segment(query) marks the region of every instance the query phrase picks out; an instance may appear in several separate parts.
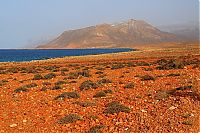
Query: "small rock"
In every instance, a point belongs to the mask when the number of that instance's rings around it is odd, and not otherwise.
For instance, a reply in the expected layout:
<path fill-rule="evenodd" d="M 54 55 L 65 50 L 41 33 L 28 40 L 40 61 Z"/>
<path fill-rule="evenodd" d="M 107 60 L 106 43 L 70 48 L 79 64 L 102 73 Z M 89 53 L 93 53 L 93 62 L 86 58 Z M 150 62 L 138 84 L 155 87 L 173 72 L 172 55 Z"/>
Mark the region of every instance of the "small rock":
<path fill-rule="evenodd" d="M 146 113 L 147 113 L 147 111 L 143 109 L 142 108 L 141 112 Z"/>
<path fill-rule="evenodd" d="M 178 107 L 172 106 L 168 109 L 171 110 L 173 110 L 177 108 Z"/>
<path fill-rule="evenodd" d="M 190 115 L 193 117 L 195 115 L 191 113 Z"/>
<path fill-rule="evenodd" d="M 12 128 L 17 126 L 17 124 L 11 124 L 10 127 Z"/>
<path fill-rule="evenodd" d="M 23 123 L 26 123 L 27 121 L 28 120 L 23 120 Z"/>

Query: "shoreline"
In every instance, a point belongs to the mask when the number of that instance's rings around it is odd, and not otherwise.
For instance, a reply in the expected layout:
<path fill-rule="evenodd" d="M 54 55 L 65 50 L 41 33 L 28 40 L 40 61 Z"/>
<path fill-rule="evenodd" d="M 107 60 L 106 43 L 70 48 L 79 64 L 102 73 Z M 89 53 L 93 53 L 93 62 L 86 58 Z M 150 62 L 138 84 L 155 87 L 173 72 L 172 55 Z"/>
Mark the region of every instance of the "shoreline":
<path fill-rule="evenodd" d="M 154 48 L 146 49 L 142 48 L 134 49 L 133 51 L 123 52 L 99 54 L 87 55 L 70 56 L 58 57 L 46 59 L 37 60 L 27 61 L 8 62 L 0 62 L 0 66 L 2 64 L 20 64 L 39 63 L 55 62 L 64 61 L 69 61 L 70 63 L 70 60 L 85 60 L 86 58 L 92 60 L 98 60 L 99 57 L 101 59 L 106 58 L 110 58 L 112 59 L 116 57 L 122 58 L 126 58 L 126 56 L 132 56 L 144 58 L 144 57 L 148 58 L 148 56 L 154 56 L 152 55 L 147 55 L 147 53 L 153 53 L 160 52 L 164 54 L 165 53 L 170 53 L 172 54 L 167 54 L 164 56 L 168 57 L 176 55 L 177 57 L 177 53 L 174 54 L 173 51 L 181 51 L 181 52 L 185 51 L 185 54 L 189 54 L 190 51 L 194 51 L 197 55 L 199 55 L 200 47 L 195 45 L 195 47 L 191 47 L 175 48 Z M 183 55 L 182 53 L 181 55 Z"/>

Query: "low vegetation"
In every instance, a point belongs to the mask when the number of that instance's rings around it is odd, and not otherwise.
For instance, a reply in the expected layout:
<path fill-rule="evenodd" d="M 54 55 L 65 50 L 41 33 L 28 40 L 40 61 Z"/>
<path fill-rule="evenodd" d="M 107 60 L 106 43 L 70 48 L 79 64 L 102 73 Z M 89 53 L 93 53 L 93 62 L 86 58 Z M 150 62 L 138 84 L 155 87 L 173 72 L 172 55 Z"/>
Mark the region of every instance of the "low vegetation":
<path fill-rule="evenodd" d="M 157 63 L 158 64 L 160 65 L 157 67 L 157 69 L 162 70 L 178 69 L 183 69 L 184 67 L 184 63 L 182 61 L 178 60 L 170 60 L 160 59 L 162 60 L 158 60 Z"/>
<path fill-rule="evenodd" d="M 84 107 L 96 106 L 94 105 L 97 105 L 93 102 L 89 101 L 80 102 L 78 101 L 73 103 L 81 106 Z"/>
<path fill-rule="evenodd" d="M 100 129 L 104 128 L 106 126 L 102 125 L 98 125 L 91 127 L 87 133 L 103 133 Z"/>
<path fill-rule="evenodd" d="M 66 98 L 70 98 L 68 99 L 72 98 L 76 98 L 74 99 L 80 98 L 80 95 L 76 92 L 65 92 L 61 94 L 56 97 L 55 100 L 59 100 L 58 99 L 62 100 Z"/>
<path fill-rule="evenodd" d="M 25 85 L 18 88 L 13 91 L 17 93 L 22 92 L 28 92 L 29 90 L 27 89 L 35 87 L 38 85 L 35 83 L 32 83 Z"/>
<path fill-rule="evenodd" d="M 130 89 L 134 88 L 135 84 L 132 82 L 131 82 L 127 84 L 123 87 L 129 89 Z"/>
<path fill-rule="evenodd" d="M 143 75 L 145 76 L 141 76 L 141 80 L 143 81 L 150 80 L 154 80 L 156 79 L 152 76 L 148 75 Z"/>
<path fill-rule="evenodd" d="M 70 114 L 62 118 L 58 121 L 58 124 L 67 124 L 75 122 L 79 120 L 83 120 L 82 119 L 79 115 L 75 114 Z"/>
<path fill-rule="evenodd" d="M 54 73 L 50 73 L 46 75 L 45 74 L 44 79 L 51 79 L 56 77 L 56 74 Z"/>
<path fill-rule="evenodd" d="M 97 98 L 102 97 L 106 97 L 106 93 L 104 91 L 100 91 L 98 92 L 92 97 Z"/>
<path fill-rule="evenodd" d="M 112 114 L 122 112 L 128 113 L 132 110 L 130 108 L 123 105 L 118 102 L 114 101 L 115 102 L 112 102 L 106 105 L 107 108 L 105 109 L 104 113 L 107 114 Z"/>
<path fill-rule="evenodd" d="M 40 74 L 36 74 L 35 76 L 34 74 L 33 80 L 39 80 L 43 79 L 43 76 Z"/>
<path fill-rule="evenodd" d="M 90 80 L 87 80 L 83 82 L 80 86 L 80 90 L 86 90 L 91 89 L 95 89 L 99 86 L 98 85 Z"/>
<path fill-rule="evenodd" d="M 53 86 L 51 90 L 59 90 L 63 88 L 59 85 L 54 85 L 56 86 Z"/>

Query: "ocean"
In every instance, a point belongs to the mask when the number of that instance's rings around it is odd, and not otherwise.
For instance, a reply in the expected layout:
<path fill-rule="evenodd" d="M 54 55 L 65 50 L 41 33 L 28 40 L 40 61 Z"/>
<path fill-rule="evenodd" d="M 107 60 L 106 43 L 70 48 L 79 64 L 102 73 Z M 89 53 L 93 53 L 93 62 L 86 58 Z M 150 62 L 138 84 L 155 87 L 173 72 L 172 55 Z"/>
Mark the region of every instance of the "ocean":
<path fill-rule="evenodd" d="M 130 51 L 134 51 L 134 49 L 126 48 L 111 48 L 107 49 L 99 48 L 97 49 L 47 49 L 25 49 L 0 49 L 0 62 L 21 62 L 26 61 L 41 60 L 53 58 L 69 56 L 74 56 L 91 55 L 104 54 L 111 53 L 126 52 Z"/>

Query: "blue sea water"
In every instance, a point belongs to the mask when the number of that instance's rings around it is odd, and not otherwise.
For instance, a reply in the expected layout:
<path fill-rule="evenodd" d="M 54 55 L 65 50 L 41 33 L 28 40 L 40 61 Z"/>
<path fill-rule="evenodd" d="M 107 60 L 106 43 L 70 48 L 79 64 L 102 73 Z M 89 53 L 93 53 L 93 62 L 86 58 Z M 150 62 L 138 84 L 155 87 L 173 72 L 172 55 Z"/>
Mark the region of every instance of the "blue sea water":
<path fill-rule="evenodd" d="M 62 57 L 67 56 L 76 56 L 89 55 L 104 54 L 108 53 L 112 53 L 125 52 L 132 51 L 135 49 L 125 48 L 113 48 L 111 49 L 52 49 L 48 50 L 40 49 L 0 49 L 0 62 L 20 62 L 25 61 L 40 60 L 52 58 Z"/>

